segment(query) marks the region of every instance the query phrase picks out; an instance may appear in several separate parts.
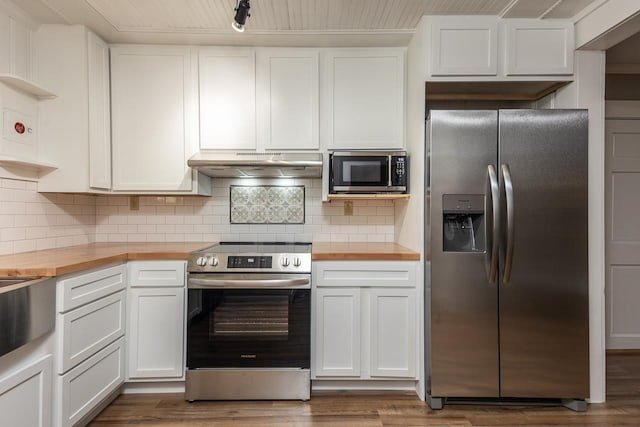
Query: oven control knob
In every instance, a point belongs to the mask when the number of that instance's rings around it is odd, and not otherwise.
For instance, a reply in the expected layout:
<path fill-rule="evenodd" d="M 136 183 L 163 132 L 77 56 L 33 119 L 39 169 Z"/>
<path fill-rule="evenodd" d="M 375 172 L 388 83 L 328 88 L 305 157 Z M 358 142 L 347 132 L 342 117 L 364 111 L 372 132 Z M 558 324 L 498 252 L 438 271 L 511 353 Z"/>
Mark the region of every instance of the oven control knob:
<path fill-rule="evenodd" d="M 289 258 L 285 257 L 284 256 L 281 260 L 281 264 L 284 268 L 285 267 L 289 266 L 290 263 Z"/>
<path fill-rule="evenodd" d="M 302 263 L 301 259 L 298 257 L 294 257 L 293 260 L 293 264 L 295 267 L 299 267 Z"/>
<path fill-rule="evenodd" d="M 204 257 L 198 257 L 196 261 L 196 264 L 199 266 L 205 266 L 207 262 L 206 258 Z"/>
<path fill-rule="evenodd" d="M 212 257 L 207 261 L 209 261 L 209 265 L 214 267 L 218 265 L 219 263 L 219 261 L 217 257 Z"/>

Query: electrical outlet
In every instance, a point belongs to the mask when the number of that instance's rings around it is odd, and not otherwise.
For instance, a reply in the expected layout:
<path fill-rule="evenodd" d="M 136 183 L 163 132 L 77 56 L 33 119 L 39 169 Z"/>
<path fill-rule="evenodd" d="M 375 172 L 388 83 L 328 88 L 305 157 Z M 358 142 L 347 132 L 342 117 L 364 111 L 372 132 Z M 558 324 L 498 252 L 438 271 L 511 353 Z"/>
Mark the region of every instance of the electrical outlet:
<path fill-rule="evenodd" d="M 353 216 L 353 201 L 345 201 L 344 204 L 344 215 L 347 216 Z"/>
<path fill-rule="evenodd" d="M 139 196 L 135 195 L 129 197 L 129 207 L 131 211 L 138 211 L 139 209 Z"/>

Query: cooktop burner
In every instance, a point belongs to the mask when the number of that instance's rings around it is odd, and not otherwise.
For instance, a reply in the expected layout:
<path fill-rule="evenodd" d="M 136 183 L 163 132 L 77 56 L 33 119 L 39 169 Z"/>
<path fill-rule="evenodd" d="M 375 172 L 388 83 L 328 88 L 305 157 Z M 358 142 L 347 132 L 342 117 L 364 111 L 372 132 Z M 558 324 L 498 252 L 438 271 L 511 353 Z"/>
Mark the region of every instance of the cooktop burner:
<path fill-rule="evenodd" d="M 233 272 L 254 272 L 267 273 L 271 272 L 286 273 L 311 273 L 311 243 L 295 242 L 222 242 L 189 254 L 187 266 L 188 272 L 194 274 L 202 273 Z"/>

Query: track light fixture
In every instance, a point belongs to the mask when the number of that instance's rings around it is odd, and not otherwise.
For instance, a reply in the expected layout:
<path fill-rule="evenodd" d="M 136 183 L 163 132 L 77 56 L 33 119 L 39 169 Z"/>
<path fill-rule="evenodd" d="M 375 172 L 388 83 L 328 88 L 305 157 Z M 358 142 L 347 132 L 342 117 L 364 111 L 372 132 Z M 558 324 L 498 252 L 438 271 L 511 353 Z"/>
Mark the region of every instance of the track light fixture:
<path fill-rule="evenodd" d="M 234 10 L 236 13 L 234 19 L 232 23 L 232 28 L 236 31 L 240 32 L 244 32 L 246 19 L 250 16 L 249 10 L 250 10 L 250 0 L 238 0 L 236 7 Z"/>

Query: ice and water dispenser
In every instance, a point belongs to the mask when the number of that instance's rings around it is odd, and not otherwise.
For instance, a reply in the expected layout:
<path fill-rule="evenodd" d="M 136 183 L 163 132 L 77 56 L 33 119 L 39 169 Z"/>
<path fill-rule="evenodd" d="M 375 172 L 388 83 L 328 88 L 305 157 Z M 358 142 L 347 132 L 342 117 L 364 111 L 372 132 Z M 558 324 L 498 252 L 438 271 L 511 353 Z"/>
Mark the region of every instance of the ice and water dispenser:
<path fill-rule="evenodd" d="M 443 252 L 485 252 L 485 224 L 484 195 L 443 194 Z"/>

